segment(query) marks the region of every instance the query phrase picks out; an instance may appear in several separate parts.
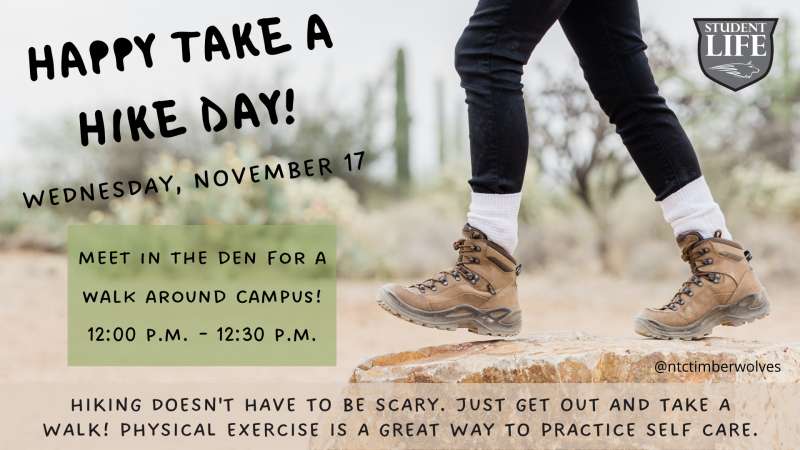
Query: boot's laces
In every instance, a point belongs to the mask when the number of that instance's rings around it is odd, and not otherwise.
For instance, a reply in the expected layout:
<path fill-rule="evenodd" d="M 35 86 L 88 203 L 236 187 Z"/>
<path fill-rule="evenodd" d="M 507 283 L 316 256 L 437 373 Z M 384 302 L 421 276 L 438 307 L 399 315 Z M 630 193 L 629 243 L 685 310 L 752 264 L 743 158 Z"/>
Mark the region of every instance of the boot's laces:
<path fill-rule="evenodd" d="M 700 271 L 700 268 L 713 264 L 713 259 L 705 255 L 711 251 L 708 247 L 703 245 L 699 245 L 701 241 L 696 244 L 688 247 L 682 251 L 682 259 L 690 264 L 692 275 L 690 279 L 683 283 L 680 289 L 668 303 L 661 308 L 664 309 L 677 310 L 679 306 L 685 304 L 684 295 L 689 298 L 693 297 L 694 293 L 692 289 L 694 286 L 703 287 L 703 278 L 713 283 L 718 283 L 721 278 L 720 273 Z"/>
<path fill-rule="evenodd" d="M 438 283 L 444 286 L 449 284 L 448 277 L 452 277 L 456 281 L 460 281 L 462 277 L 474 285 L 481 279 L 478 274 L 470 270 L 467 266 L 469 264 L 479 264 L 480 262 L 478 258 L 467 254 L 481 251 L 481 246 L 474 244 L 467 244 L 465 239 L 459 239 L 453 243 L 453 248 L 458 251 L 459 255 L 456 265 L 452 269 L 439 272 L 433 277 L 411 286 L 416 288 L 423 292 L 427 289 L 434 291 L 437 290 L 436 284 Z M 488 289 L 492 294 L 496 293 L 492 285 L 488 283 Z"/>

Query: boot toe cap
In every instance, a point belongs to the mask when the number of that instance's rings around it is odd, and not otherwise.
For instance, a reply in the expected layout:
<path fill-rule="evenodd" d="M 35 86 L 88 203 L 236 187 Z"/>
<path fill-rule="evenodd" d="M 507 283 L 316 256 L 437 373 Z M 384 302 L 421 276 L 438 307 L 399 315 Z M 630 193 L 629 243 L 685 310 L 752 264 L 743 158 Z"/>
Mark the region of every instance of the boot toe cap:
<path fill-rule="evenodd" d="M 636 322 L 640 322 L 642 321 L 654 323 L 660 326 L 672 327 L 685 325 L 686 320 L 679 312 L 663 308 L 647 307 L 635 318 Z"/>
<path fill-rule="evenodd" d="M 397 284 L 386 284 L 380 288 L 380 294 L 384 296 L 388 296 L 393 300 L 414 308 L 422 310 L 429 310 L 430 306 L 427 300 L 417 289 Z"/>

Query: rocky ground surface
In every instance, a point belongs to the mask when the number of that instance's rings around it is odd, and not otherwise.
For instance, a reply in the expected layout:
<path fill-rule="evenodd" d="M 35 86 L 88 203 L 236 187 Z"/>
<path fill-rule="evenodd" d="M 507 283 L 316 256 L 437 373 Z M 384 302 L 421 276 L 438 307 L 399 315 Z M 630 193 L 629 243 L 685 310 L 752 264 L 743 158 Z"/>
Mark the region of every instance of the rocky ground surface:
<path fill-rule="evenodd" d="M 429 347 L 379 356 L 362 364 L 355 369 L 350 381 L 359 382 L 558 383 L 598 383 L 729 382 L 800 382 L 800 344 L 778 344 L 722 338 L 711 338 L 695 341 L 662 341 L 624 337 L 599 337 L 575 332 L 535 335 L 519 339 L 481 341 Z"/>

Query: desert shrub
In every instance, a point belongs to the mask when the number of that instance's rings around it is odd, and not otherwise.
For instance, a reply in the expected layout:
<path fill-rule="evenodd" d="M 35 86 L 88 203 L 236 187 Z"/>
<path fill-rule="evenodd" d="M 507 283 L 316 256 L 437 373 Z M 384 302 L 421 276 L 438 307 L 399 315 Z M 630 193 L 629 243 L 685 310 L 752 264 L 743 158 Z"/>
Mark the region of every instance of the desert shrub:
<path fill-rule="evenodd" d="M 800 174 L 796 171 L 787 171 L 779 169 L 767 162 L 737 166 L 732 170 L 731 179 L 735 195 L 733 202 L 741 208 L 747 209 L 754 214 L 764 217 L 772 216 L 785 217 L 795 221 L 800 220 Z"/>
<path fill-rule="evenodd" d="M 46 251 L 59 251 L 63 250 L 66 238 L 65 223 L 70 223 L 72 219 L 58 214 L 52 210 L 47 208 L 32 210 L 25 208 L 18 198 L 12 198 L 8 196 L 3 201 L 2 215 L 0 213 L 0 248 L 17 248 Z"/>

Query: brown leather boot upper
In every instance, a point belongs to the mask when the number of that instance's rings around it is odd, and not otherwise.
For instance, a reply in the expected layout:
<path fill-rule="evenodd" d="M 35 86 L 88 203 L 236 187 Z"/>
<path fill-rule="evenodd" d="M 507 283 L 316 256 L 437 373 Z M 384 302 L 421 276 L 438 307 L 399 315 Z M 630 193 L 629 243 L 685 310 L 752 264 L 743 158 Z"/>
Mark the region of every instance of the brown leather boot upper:
<path fill-rule="evenodd" d="M 499 308 L 507 308 L 513 311 L 519 311 L 516 279 L 520 268 L 514 259 L 499 245 L 487 239 L 486 235 L 479 230 L 467 224 L 463 229 L 463 238 L 454 243 L 453 248 L 459 252 L 457 263 L 452 269 L 440 272 L 434 277 L 407 287 L 396 285 L 387 286 L 393 295 L 407 305 L 422 311 L 441 311 L 461 305 L 468 305 L 483 310 L 493 310 Z"/>
<path fill-rule="evenodd" d="M 751 254 L 739 244 L 719 237 L 720 233 L 716 233 L 714 237 L 705 239 L 698 233 L 690 232 L 677 237 L 683 260 L 689 263 L 692 273 L 691 278 L 685 282 L 673 298 L 665 305 L 659 308 L 647 308 L 639 317 L 667 326 L 676 327 L 686 326 L 701 320 L 717 307 L 735 303 L 747 296 L 764 293 L 764 288 L 756 276 L 749 262 Z"/>

